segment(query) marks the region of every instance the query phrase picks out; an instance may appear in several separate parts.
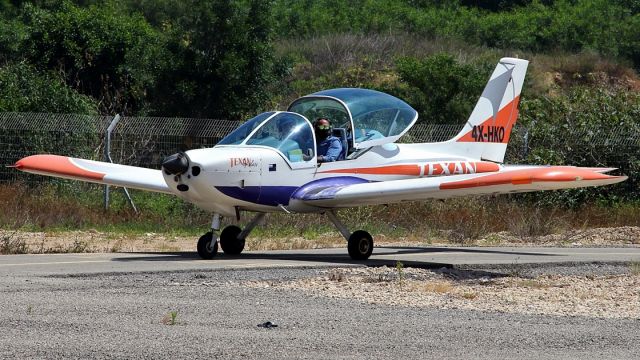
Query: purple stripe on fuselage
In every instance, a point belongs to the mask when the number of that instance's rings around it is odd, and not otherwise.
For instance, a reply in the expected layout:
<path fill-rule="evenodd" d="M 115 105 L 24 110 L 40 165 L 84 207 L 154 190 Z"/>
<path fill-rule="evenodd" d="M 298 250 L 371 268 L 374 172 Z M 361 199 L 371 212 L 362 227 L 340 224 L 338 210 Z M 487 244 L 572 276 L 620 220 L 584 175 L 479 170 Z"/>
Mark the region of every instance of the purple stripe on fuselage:
<path fill-rule="evenodd" d="M 298 189 L 298 187 L 292 186 L 261 186 L 263 187 L 251 186 L 242 188 L 229 186 L 216 186 L 216 189 L 228 196 L 240 200 L 262 205 L 273 206 L 284 205 L 288 205 L 292 194 Z"/>
<path fill-rule="evenodd" d="M 291 196 L 293 199 L 302 200 L 310 200 L 329 199 L 333 198 L 336 192 L 345 187 L 356 184 L 368 183 L 368 180 L 356 177 L 348 176 L 341 176 L 337 177 L 332 177 L 315 180 L 304 185 L 297 189 Z"/>

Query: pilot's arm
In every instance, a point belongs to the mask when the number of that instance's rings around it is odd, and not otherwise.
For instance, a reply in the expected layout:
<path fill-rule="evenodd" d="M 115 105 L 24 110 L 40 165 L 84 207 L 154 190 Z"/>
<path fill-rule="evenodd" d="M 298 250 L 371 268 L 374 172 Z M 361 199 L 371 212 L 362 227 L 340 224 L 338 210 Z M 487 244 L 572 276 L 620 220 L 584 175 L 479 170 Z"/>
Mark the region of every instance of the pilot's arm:
<path fill-rule="evenodd" d="M 342 151 L 342 143 L 338 138 L 334 137 L 329 139 L 330 144 L 328 149 L 325 155 L 318 155 L 318 162 L 332 162 L 337 160 L 340 155 Z"/>

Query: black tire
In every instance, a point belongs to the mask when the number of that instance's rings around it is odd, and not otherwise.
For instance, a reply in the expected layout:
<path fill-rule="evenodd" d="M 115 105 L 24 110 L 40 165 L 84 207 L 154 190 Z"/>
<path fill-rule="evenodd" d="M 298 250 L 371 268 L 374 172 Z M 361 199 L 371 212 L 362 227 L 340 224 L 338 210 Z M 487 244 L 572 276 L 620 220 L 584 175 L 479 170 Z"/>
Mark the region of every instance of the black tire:
<path fill-rule="evenodd" d="M 367 232 L 362 230 L 358 230 L 351 234 L 348 241 L 348 252 L 351 258 L 355 260 L 365 260 L 369 258 L 372 253 L 373 249 L 373 239 L 371 235 Z"/>
<path fill-rule="evenodd" d="M 228 255 L 236 255 L 240 254 L 243 250 L 245 245 L 245 239 L 238 239 L 238 235 L 243 231 L 237 226 L 233 225 L 229 225 L 223 229 L 220 235 L 220 245 L 224 253 Z"/>
<path fill-rule="evenodd" d="M 212 232 L 208 232 L 200 237 L 198 241 L 197 248 L 198 253 L 202 259 L 209 260 L 216 256 L 218 250 L 218 246 L 217 239 L 215 239 Z"/>

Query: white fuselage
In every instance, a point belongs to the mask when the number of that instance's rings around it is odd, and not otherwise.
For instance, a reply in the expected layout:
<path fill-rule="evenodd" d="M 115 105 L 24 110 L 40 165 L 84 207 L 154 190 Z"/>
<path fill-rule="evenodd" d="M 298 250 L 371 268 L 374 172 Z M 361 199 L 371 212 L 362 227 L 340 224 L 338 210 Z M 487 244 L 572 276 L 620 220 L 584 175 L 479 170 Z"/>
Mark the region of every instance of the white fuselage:
<path fill-rule="evenodd" d="M 181 176 L 175 176 L 164 173 L 165 180 L 170 188 L 183 199 L 196 205 L 201 208 L 228 216 L 235 214 L 237 210 L 268 212 L 320 212 L 326 210 L 291 200 L 292 196 L 301 186 L 321 179 L 354 181 L 373 182 L 461 174 L 469 174 L 477 172 L 499 171 L 500 165 L 457 156 L 449 156 L 431 151 L 431 144 L 395 144 L 391 143 L 363 150 L 346 160 L 317 164 L 315 158 L 307 162 L 291 164 L 282 153 L 273 148 L 260 146 L 221 146 L 205 149 L 191 150 L 186 153 L 190 162 L 189 171 Z M 188 185 L 187 191 L 177 189 L 179 184 Z M 194 167 L 199 168 L 194 173 Z"/>

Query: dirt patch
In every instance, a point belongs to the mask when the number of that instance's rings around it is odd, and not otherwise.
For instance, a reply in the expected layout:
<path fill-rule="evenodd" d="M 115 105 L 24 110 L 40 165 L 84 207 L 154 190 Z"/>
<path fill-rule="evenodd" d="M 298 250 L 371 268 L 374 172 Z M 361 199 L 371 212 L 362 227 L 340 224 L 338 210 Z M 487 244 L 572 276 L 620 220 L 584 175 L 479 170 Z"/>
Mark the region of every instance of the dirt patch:
<path fill-rule="evenodd" d="M 492 244 L 514 246 L 520 245 L 551 246 L 621 246 L 636 245 L 640 244 L 640 227 L 634 226 L 624 226 L 622 227 L 582 229 L 573 230 L 557 234 L 553 234 L 533 237 L 517 237 L 507 232 L 503 232 L 492 234 L 479 241 L 477 245 Z"/>
<path fill-rule="evenodd" d="M 351 268 L 333 269 L 318 277 L 284 282 L 253 281 L 243 284 L 250 287 L 270 287 L 303 291 L 313 295 L 334 298 L 352 298 L 368 303 L 450 309 L 460 309 L 527 314 L 537 314 L 561 316 L 581 316 L 603 318 L 640 318 L 640 275 L 636 271 L 626 275 L 586 275 L 582 276 L 546 275 L 533 278 L 511 277 L 466 276 L 446 271 L 434 271 L 410 268 L 398 269 L 382 267 L 378 268 Z"/>

